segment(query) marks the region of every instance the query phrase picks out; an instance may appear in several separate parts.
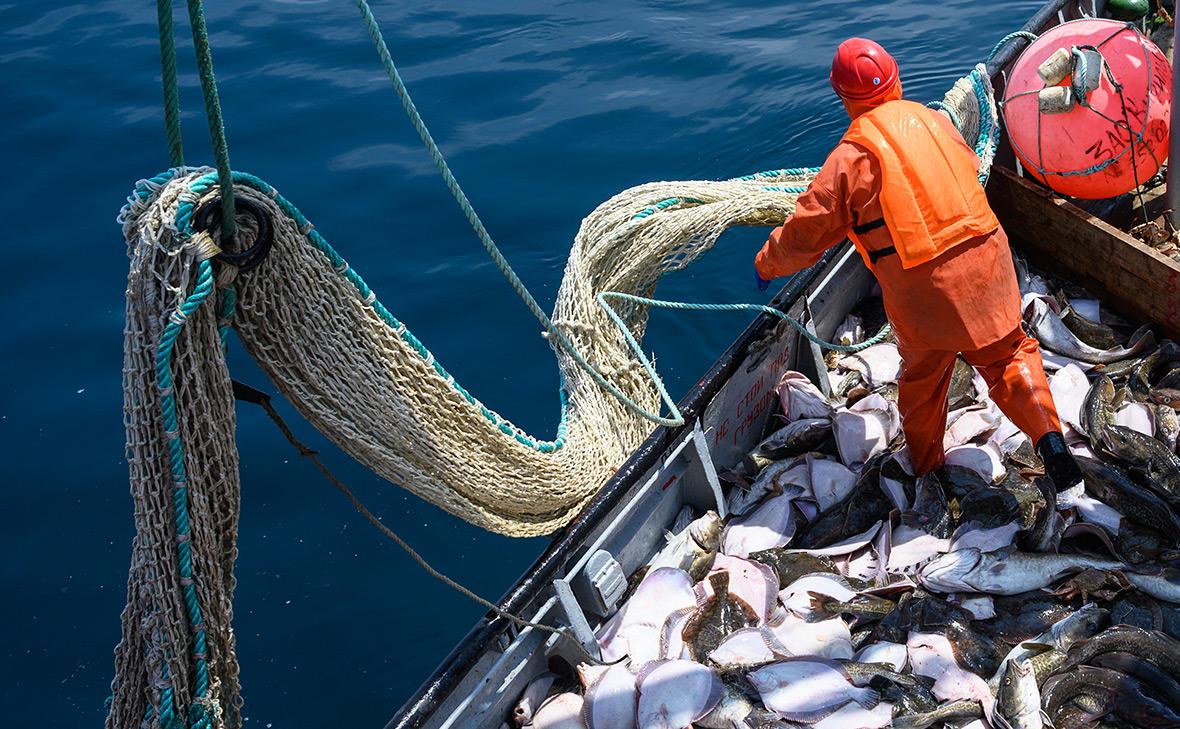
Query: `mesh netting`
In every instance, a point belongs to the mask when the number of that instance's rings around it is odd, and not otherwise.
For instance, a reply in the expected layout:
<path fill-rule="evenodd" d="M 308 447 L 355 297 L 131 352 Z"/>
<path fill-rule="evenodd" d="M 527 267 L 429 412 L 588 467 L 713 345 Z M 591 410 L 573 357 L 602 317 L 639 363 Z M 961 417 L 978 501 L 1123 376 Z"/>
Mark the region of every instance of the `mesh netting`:
<path fill-rule="evenodd" d="M 299 412 L 334 443 L 376 473 L 474 524 L 512 537 L 546 534 L 567 523 L 644 439 L 652 426 L 603 389 L 561 347 L 555 347 L 563 383 L 563 420 L 555 441 L 536 440 L 485 407 L 454 380 L 289 202 L 261 180 L 241 173 L 234 178 L 237 198 L 256 205 L 273 225 L 273 247 L 258 269 L 239 276 L 234 266 L 211 263 L 218 250 L 209 232 L 192 232 L 192 212 L 219 195 L 213 170 L 180 168 L 139 184 L 120 217 L 132 260 L 127 291 L 124 386 L 127 448 L 136 530 L 108 728 L 241 725 L 231 603 L 240 492 L 233 395 L 225 359 L 223 328 L 228 316 L 242 343 Z M 651 411 L 660 404 L 655 386 L 594 298 L 602 290 L 650 294 L 660 274 L 682 268 L 710 249 L 725 230 L 738 225 L 776 226 L 793 212 L 795 200 L 813 170 L 772 171 L 730 181 L 658 182 L 631 188 L 603 203 L 584 220 L 574 242 L 554 309 L 554 321 L 592 365 L 638 405 Z M 995 119 L 987 77 L 979 69 L 949 92 L 944 102 L 969 141 L 986 135 L 994 148 Z M 637 341 L 645 331 L 648 307 L 630 301 L 618 310 Z M 248 247 L 258 230 L 250 216 L 239 216 L 241 244 Z"/>

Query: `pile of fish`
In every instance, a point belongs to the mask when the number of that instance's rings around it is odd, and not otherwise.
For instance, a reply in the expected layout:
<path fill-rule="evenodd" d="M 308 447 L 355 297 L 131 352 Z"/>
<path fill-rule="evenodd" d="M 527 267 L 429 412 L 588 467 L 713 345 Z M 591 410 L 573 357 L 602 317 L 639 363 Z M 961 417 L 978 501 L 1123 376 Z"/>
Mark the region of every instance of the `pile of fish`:
<path fill-rule="evenodd" d="M 956 366 L 949 395 L 945 467 L 916 479 L 912 474 L 895 405 L 900 364 L 896 346 L 886 341 L 850 355 L 830 357 L 823 389 L 798 372 L 786 372 L 778 386 L 781 413 L 779 427 L 730 473 L 725 518 L 684 508 L 668 534 L 667 545 L 634 575 L 624 604 L 596 633 L 604 665 L 581 664 L 565 678 L 549 673 L 531 682 L 516 710 L 515 724 L 542 729 L 822 728 L 827 729 L 909 728 L 1180 727 L 1180 458 L 1176 453 L 1180 399 L 1180 346 L 1127 326 L 1076 290 L 1056 290 L 1017 261 L 1026 329 L 1038 338 L 1068 443 L 1085 474 L 1085 481 L 1059 492 L 1047 478 L 1030 442 L 994 405 L 981 378 L 962 360 Z M 859 342 L 883 320 L 879 299 L 869 298 L 837 330 L 844 341 Z"/>

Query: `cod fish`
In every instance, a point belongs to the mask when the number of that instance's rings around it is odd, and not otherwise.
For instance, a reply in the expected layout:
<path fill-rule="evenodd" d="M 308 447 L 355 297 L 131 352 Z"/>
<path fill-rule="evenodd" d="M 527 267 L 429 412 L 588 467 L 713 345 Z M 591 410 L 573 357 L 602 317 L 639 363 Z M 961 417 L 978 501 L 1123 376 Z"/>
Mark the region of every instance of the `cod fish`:
<path fill-rule="evenodd" d="M 878 690 L 866 687 L 856 687 L 845 668 L 835 661 L 810 658 L 790 658 L 750 672 L 748 679 L 761 697 L 764 705 L 789 721 L 814 723 L 830 715 L 851 701 L 869 710 L 881 703 Z"/>
<path fill-rule="evenodd" d="M 1128 428 L 1116 425 L 1110 425 L 1103 430 L 1102 439 L 1107 451 L 1128 462 L 1147 477 L 1149 486 L 1171 505 L 1180 507 L 1180 457 L 1168 449 L 1156 439 Z"/>
<path fill-rule="evenodd" d="M 683 660 L 654 661 L 646 665 L 637 676 L 639 695 L 637 707 L 637 726 L 641 729 L 683 729 L 711 712 L 721 700 L 724 694 L 724 686 L 714 670 L 694 661 Z"/>
<path fill-rule="evenodd" d="M 1130 653 L 1149 661 L 1175 677 L 1180 675 L 1180 641 L 1158 631 L 1145 629 L 1129 625 L 1117 625 L 1091 638 L 1076 644 L 1069 651 L 1069 666 L 1091 663 L 1093 659 L 1100 655 L 1111 652 L 1121 652 Z"/>
<path fill-rule="evenodd" d="M 756 458 L 762 458 L 777 461 L 810 452 L 816 449 L 830 437 L 832 430 L 832 421 L 827 418 L 804 418 L 790 423 L 776 431 L 760 443 L 750 455 Z"/>
<path fill-rule="evenodd" d="M 1096 451 L 1100 450 L 1102 446 L 1102 434 L 1108 426 L 1114 422 L 1116 391 L 1112 379 L 1104 374 L 1098 377 L 1090 387 L 1083 401 L 1079 426 L 1089 439 L 1092 449 Z"/>
<path fill-rule="evenodd" d="M 1110 611 L 1088 602 L 1075 612 L 1069 613 L 1055 622 L 1046 630 L 1035 636 L 1032 641 L 1019 643 L 1004 658 L 1005 664 L 1009 661 L 1029 664 L 1039 685 L 1050 675 L 1064 667 L 1069 661 L 1068 652 L 1073 646 L 1097 633 L 1111 624 Z M 1004 674 L 1001 670 L 987 681 L 992 690 L 997 692 Z"/>
<path fill-rule="evenodd" d="M 1124 345 L 1127 341 L 1118 335 L 1110 326 L 1089 319 L 1080 315 L 1071 307 L 1066 307 L 1062 311 L 1060 316 L 1066 327 L 1077 336 L 1079 340 L 1088 345 L 1101 350 L 1114 349 Z"/>
<path fill-rule="evenodd" d="M 1180 389 L 1165 387 L 1158 387 L 1152 389 L 1149 394 L 1149 398 L 1154 402 L 1160 405 L 1165 406 L 1174 410 L 1180 410 Z"/>
<path fill-rule="evenodd" d="M 1003 676 L 999 684 L 992 722 L 998 729 L 1043 729 L 1044 725 L 1041 709 L 1041 696 L 1031 662 L 1009 659 L 1005 665 Z"/>
<path fill-rule="evenodd" d="M 1124 516 L 1157 530 L 1176 541 L 1180 541 L 1180 519 L 1159 496 L 1133 482 L 1128 475 L 1116 466 L 1098 460 L 1079 456 L 1075 459 L 1084 476 L 1085 487 L 1088 492 Z"/>
<path fill-rule="evenodd" d="M 1168 405 L 1158 404 L 1154 407 L 1154 419 L 1156 428 L 1155 437 L 1159 440 L 1171 451 L 1175 451 L 1177 443 L 1180 439 L 1180 417 L 1172 406 Z"/>
<path fill-rule="evenodd" d="M 716 512 L 710 510 L 675 534 L 666 534 L 667 544 L 649 563 L 649 569 L 656 569 L 662 567 L 671 567 L 687 571 L 694 580 L 701 579 L 710 569 L 718 552 L 722 526 L 720 518 Z"/>
<path fill-rule="evenodd" d="M 1111 363 L 1137 355 L 1156 344 L 1154 336 L 1147 328 L 1142 328 L 1133 334 L 1127 346 L 1104 350 L 1100 350 L 1083 343 L 1065 325 L 1044 299 L 1026 296 L 1024 302 L 1024 319 L 1042 345 L 1053 352 L 1078 360 L 1095 364 Z"/>
<path fill-rule="evenodd" d="M 984 553 L 970 547 L 940 555 L 919 570 L 917 577 L 920 584 L 935 592 L 978 592 L 1003 595 L 1013 595 L 1045 587 L 1069 571 L 1089 567 L 1105 570 L 1123 568 L 1123 563 L 1074 554 L 1054 554 L 1015 552 L 996 552 Z"/>
<path fill-rule="evenodd" d="M 942 722 L 948 722 L 955 719 L 971 719 L 983 716 L 983 709 L 978 701 L 970 700 L 958 700 L 944 703 L 932 710 L 926 712 L 900 715 L 894 718 L 892 725 L 893 729 L 926 729 Z"/>
<path fill-rule="evenodd" d="M 1094 720 L 1112 714 L 1136 727 L 1150 727 L 1160 729 L 1180 727 L 1180 714 L 1147 694 L 1141 683 L 1134 679 L 1112 670 L 1087 666 L 1077 666 L 1071 672 L 1059 674 L 1047 680 L 1042 692 L 1043 707 L 1050 716 L 1055 719 L 1068 702 L 1076 700 L 1081 695 L 1092 697 L 1098 706 L 1097 710 L 1087 712 L 1084 718 Z M 1065 722 L 1057 722 L 1065 726 L 1070 725 Z"/>
<path fill-rule="evenodd" d="M 1142 574 L 1131 572 L 1126 573 L 1126 579 L 1139 590 L 1159 600 L 1174 603 L 1180 603 L 1180 570 L 1172 567 L 1165 567 L 1157 574 Z"/>
<path fill-rule="evenodd" d="M 1093 666 L 1105 668 L 1133 677 L 1149 688 L 1170 706 L 1180 707 L 1180 683 L 1175 676 L 1170 675 L 1146 659 L 1126 652 L 1114 651 L 1096 656 L 1092 661 Z"/>

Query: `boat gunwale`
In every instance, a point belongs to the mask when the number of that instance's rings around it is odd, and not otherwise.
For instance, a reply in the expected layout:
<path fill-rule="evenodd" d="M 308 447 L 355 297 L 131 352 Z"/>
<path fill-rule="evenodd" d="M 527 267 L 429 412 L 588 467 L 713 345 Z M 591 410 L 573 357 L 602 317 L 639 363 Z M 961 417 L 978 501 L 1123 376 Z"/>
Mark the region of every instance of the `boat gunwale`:
<path fill-rule="evenodd" d="M 767 331 L 782 322 L 779 318 L 763 312 L 747 327 L 677 404 L 687 422 L 677 427 L 658 426 L 604 485 L 576 519 L 560 531 L 542 554 L 497 603 L 502 610 L 515 614 L 523 610 L 549 586 L 559 570 L 600 523 L 658 462 L 670 444 L 693 427 L 693 423 L 745 360 L 751 346 L 760 341 Z M 430 677 L 419 688 L 386 725 L 386 729 L 420 729 L 494 640 L 511 628 L 511 623 L 489 611 L 460 641 Z M 771 302 L 771 306 L 786 313 L 848 247 L 846 243 L 829 249 L 817 263 L 791 279 Z"/>

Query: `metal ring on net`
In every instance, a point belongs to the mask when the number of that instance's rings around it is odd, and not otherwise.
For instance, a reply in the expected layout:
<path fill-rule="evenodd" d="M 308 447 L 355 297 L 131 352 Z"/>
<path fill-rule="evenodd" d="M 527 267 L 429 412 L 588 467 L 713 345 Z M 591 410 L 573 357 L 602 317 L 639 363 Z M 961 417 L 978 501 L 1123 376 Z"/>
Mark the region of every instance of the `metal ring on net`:
<path fill-rule="evenodd" d="M 215 256 L 216 260 L 237 266 L 239 273 L 246 273 L 260 265 L 270 252 L 274 239 L 272 222 L 261 206 L 247 198 L 234 196 L 235 212 L 244 212 L 255 220 L 257 233 L 254 241 L 246 250 L 236 251 L 223 250 Z M 220 227 L 222 213 L 221 196 L 217 195 L 199 206 L 194 212 L 193 221 L 193 229 L 198 232 L 209 231 Z"/>

